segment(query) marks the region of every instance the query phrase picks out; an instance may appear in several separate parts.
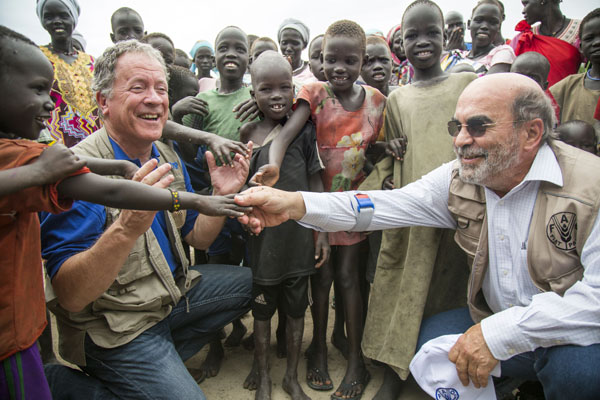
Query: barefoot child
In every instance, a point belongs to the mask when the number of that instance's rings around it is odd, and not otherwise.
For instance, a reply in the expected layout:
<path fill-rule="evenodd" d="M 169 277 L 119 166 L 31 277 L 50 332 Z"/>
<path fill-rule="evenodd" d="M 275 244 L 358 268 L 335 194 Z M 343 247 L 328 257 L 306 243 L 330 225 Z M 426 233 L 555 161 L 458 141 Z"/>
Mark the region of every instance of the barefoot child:
<path fill-rule="evenodd" d="M 287 147 L 298 134 L 309 118 L 315 123 L 320 157 L 326 166 L 322 176 L 324 188 L 328 191 L 340 191 L 356 189 L 365 177 L 363 170 L 366 148 L 375 142 L 383 122 L 383 110 L 385 106 L 385 97 L 376 89 L 355 84 L 365 59 L 366 38 L 362 27 L 351 21 L 343 20 L 333 24 L 327 29 L 323 41 L 322 61 L 327 82 L 318 82 L 305 85 L 299 92 L 296 109 L 278 136 L 271 145 L 269 161 L 279 167 Z M 329 291 L 334 278 L 341 290 L 346 318 L 346 329 L 348 337 L 348 363 L 343 381 L 333 395 L 333 399 L 361 397 L 370 379 L 370 375 L 363 361 L 360 349 L 363 320 L 362 299 L 360 295 L 359 261 L 365 252 L 365 234 L 340 232 L 328 235 L 332 250 L 332 260 L 321 268 L 310 280 L 313 298 L 314 332 L 307 367 L 307 384 L 315 390 L 329 390 L 334 387 L 328 373 L 326 337 Z M 270 175 L 268 167 L 255 175 L 255 181 L 276 182 L 276 167 Z"/>
<path fill-rule="evenodd" d="M 271 330 L 271 319 L 278 305 L 286 316 L 287 367 L 282 386 L 293 400 L 308 399 L 297 381 L 297 369 L 304 326 L 304 316 L 308 303 L 309 276 L 326 261 L 328 250 L 326 233 L 319 234 L 318 244 L 325 244 L 326 251 L 319 245 L 315 251 L 313 231 L 294 223 L 281 225 L 274 229 L 267 229 L 258 236 L 251 236 L 248 242 L 250 263 L 253 273 L 253 299 L 251 305 L 254 318 L 255 364 L 248 379 L 256 379 L 256 399 L 270 399 L 271 387 L 268 359 Z M 245 124 L 240 131 L 242 142 L 251 141 L 260 147 L 251 161 L 251 170 L 255 171 L 268 162 L 270 142 L 280 131 L 292 106 L 294 94 L 291 65 L 283 56 L 274 51 L 267 51 L 255 60 L 251 66 L 252 86 L 252 95 L 264 117 L 261 121 Z M 287 150 L 283 161 L 280 178 L 275 187 L 291 190 L 304 190 L 323 191 L 320 173 L 323 168 L 318 155 L 314 125 L 308 121 Z M 316 266 L 315 259 L 320 259 Z"/>
<path fill-rule="evenodd" d="M 384 230 L 369 306 L 362 345 L 365 355 L 388 365 L 377 398 L 395 398 L 399 395 L 402 380 L 407 378 L 409 364 L 413 356 L 423 313 L 454 305 L 450 293 L 460 293 L 466 283 L 466 274 L 462 281 L 461 271 L 467 271 L 466 260 L 454 246 L 451 232 L 430 228 L 413 227 L 406 229 Z M 408 5 L 402 19 L 403 46 L 414 71 L 412 83 L 401 87 L 390 94 L 386 106 L 384 127 L 385 138 L 395 156 L 378 163 L 377 173 L 382 179 L 391 176 L 394 189 L 406 186 L 440 165 L 454 158 L 452 139 L 446 132 L 446 124 L 453 117 L 459 95 L 468 84 L 477 77 L 472 73 L 449 74 L 443 71 L 439 61 L 443 46 L 444 19 L 438 4 L 425 0 L 420 0 Z M 403 158 L 395 145 L 405 135 L 408 139 L 408 146 Z M 370 188 L 377 189 L 385 187 L 381 179 Z M 433 301 L 428 301 L 428 293 L 436 294 L 431 296 Z M 454 284 L 455 291 L 446 287 Z"/>
<path fill-rule="evenodd" d="M 232 110 L 237 105 L 250 99 L 250 89 L 242 83 L 249 59 L 247 35 L 238 27 L 228 26 L 219 32 L 215 41 L 215 58 L 220 77 L 220 85 L 218 89 L 199 93 L 196 97 L 207 104 L 208 114 L 189 114 L 183 117 L 183 125 L 214 133 L 224 138 L 239 141 L 239 132 L 242 122 L 236 118 Z M 237 221 L 229 219 L 207 252 L 210 264 L 223 264 L 238 265 L 243 261 L 245 250 L 245 233 Z M 206 169 L 203 165 L 206 146 L 188 145 L 178 142 L 180 153 L 190 173 L 194 190 L 198 191 L 209 188 L 210 184 L 204 176 Z M 200 370 L 191 374 L 200 382 L 207 377 L 217 376 L 224 353 L 220 340 L 215 339 L 211 344 L 207 358 Z M 228 341 L 229 345 L 238 346 L 246 332 L 246 327 L 237 319 Z"/>
<path fill-rule="evenodd" d="M 0 25 L 0 89 L 4 95 L 0 101 L 0 209 L 0 268 L 3 278 L 0 282 L 1 304 L 0 311 L 0 357 L 3 367 L 0 377 L 0 398 L 51 399 L 35 341 L 46 326 L 45 304 L 40 251 L 40 229 L 37 211 L 64 212 L 71 207 L 72 199 L 79 199 L 112 207 L 157 210 L 173 208 L 173 195 L 168 191 L 131 181 L 107 179 L 91 173 L 84 167 L 85 163 L 62 145 L 50 147 L 34 142 L 54 106 L 50 96 L 53 79 L 52 65 L 35 44 L 25 37 Z M 192 208 L 204 212 L 215 212 L 220 205 L 225 207 L 225 213 L 232 216 L 238 214 L 231 200 L 221 197 L 209 198 L 181 192 L 178 197 L 182 208 Z M 161 166 L 145 178 L 147 182 L 158 181 L 170 168 L 169 164 Z M 138 181 L 156 167 L 156 161 L 149 161 L 135 176 Z M 161 180 L 156 186 L 167 187 L 173 180 L 170 176 Z M 90 159 L 90 168 L 95 161 Z"/>

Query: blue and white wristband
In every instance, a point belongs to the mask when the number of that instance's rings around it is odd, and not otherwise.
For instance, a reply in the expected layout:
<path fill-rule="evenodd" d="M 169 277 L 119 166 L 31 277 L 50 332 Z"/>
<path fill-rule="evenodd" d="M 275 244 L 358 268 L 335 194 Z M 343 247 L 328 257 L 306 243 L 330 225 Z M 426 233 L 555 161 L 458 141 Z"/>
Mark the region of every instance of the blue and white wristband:
<path fill-rule="evenodd" d="M 361 232 L 366 231 L 370 224 L 372 220 L 375 208 L 374 204 L 368 195 L 364 193 L 357 193 L 353 195 L 352 204 L 355 210 L 356 218 L 356 224 L 351 230 L 357 232 Z"/>

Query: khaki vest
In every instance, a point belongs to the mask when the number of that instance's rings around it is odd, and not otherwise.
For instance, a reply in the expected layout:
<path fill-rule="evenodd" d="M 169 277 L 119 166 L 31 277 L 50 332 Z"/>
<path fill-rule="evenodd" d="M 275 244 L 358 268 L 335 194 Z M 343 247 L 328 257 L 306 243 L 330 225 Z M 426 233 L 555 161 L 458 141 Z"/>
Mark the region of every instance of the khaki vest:
<path fill-rule="evenodd" d="M 527 246 L 527 263 L 531 279 L 541 292 L 552 291 L 561 295 L 583 276 L 583 268 L 581 264 L 580 255 L 598 214 L 600 202 L 600 158 L 557 141 L 550 141 L 550 145 L 558 161 L 563 176 L 563 188 L 543 180 L 540 184 L 530 224 Z M 458 164 L 455 164 L 450 185 L 448 207 L 457 222 L 455 237 L 456 242 L 468 255 L 471 267 L 468 289 L 468 302 L 472 318 L 476 322 L 492 314 L 481 290 L 482 282 L 489 263 L 487 221 L 485 192 L 482 186 L 462 182 L 458 175 Z"/>
<path fill-rule="evenodd" d="M 113 348 L 127 343 L 166 317 L 171 311 L 173 305 L 177 303 L 200 275 L 197 271 L 189 270 L 189 265 L 179 231 L 185 220 L 185 210 L 174 213 L 166 212 L 170 241 L 182 268 L 177 268 L 175 279 L 151 229 L 139 237 L 113 283 L 106 292 L 79 312 L 68 312 L 61 307 L 52 292 L 51 287 L 47 287 L 47 295 L 48 307 L 56 314 L 59 333 L 59 352 L 65 360 L 81 366 L 85 365 L 84 342 L 86 332 L 99 347 Z M 114 159 L 114 154 L 106 130 L 102 128 L 91 135 L 74 147 L 73 151 L 79 154 L 106 159 Z M 154 143 L 160 154 L 159 164 L 176 162 L 180 167 L 170 169 L 175 178 L 170 188 L 180 191 L 186 191 L 185 183 L 180 160 L 175 152 L 167 145 L 157 141 Z M 110 226 L 119 216 L 121 210 L 106 207 L 106 227 Z M 98 260 L 98 268 L 102 268 L 102 260 Z M 118 176 L 110 176 L 114 179 L 124 179 Z"/>

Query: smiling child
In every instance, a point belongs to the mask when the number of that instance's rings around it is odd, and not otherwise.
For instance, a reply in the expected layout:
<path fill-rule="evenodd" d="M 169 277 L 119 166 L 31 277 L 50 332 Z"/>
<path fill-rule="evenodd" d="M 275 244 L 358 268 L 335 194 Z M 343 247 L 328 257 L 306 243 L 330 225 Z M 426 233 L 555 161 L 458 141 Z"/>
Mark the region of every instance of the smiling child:
<path fill-rule="evenodd" d="M 359 25 L 352 21 L 342 20 L 331 25 L 325 33 L 321 58 L 327 82 L 310 83 L 302 87 L 298 96 L 296 109 L 271 146 L 269 159 L 271 164 L 280 166 L 287 147 L 298 134 L 309 118 L 316 124 L 318 151 L 326 169 L 322 173 L 323 185 L 326 191 L 355 190 L 365 177 L 363 170 L 366 148 L 375 142 L 383 122 L 383 110 L 385 106 L 385 97 L 377 90 L 368 86 L 360 86 L 355 83 L 366 57 L 366 40 L 364 32 Z M 314 331 L 307 364 L 307 385 L 316 390 L 329 390 L 334 387 L 328 373 L 326 335 L 329 292 L 334 276 L 344 299 L 348 340 L 348 362 L 346 372 L 342 382 L 332 396 L 333 399 L 360 397 L 371 377 L 363 361 L 360 349 L 363 315 L 362 299 L 359 288 L 360 283 L 359 264 L 365 261 L 365 234 L 339 232 L 328 234 L 332 250 L 331 261 L 320 268 L 310 281 L 314 303 L 313 307 Z M 257 181 L 272 184 L 277 181 L 278 170 L 270 165 L 262 168 L 253 178 Z"/>
<path fill-rule="evenodd" d="M 250 237 L 248 242 L 249 264 L 253 271 L 253 299 L 251 305 L 254 319 L 255 361 L 252 371 L 245 382 L 245 386 L 253 387 L 249 380 L 256 379 L 257 399 L 269 399 L 271 388 L 268 361 L 268 355 L 271 332 L 270 321 L 277 307 L 286 316 L 287 366 L 282 387 L 294 399 L 306 399 L 305 395 L 297 379 L 297 366 L 300 355 L 304 323 L 304 316 L 308 303 L 309 276 L 326 261 L 328 255 L 327 234 L 320 233 L 316 252 L 312 230 L 290 221 L 274 228 L 268 228 L 259 235 Z M 284 125 L 292 105 L 294 94 L 291 65 L 283 56 L 273 51 L 266 51 L 252 63 L 251 70 L 253 91 L 252 95 L 265 118 L 260 121 L 245 124 L 240 131 L 242 142 L 252 141 L 257 148 L 251 162 L 251 172 L 268 163 L 270 143 L 277 136 Z M 282 165 L 280 178 L 275 186 L 284 190 L 322 191 L 320 172 L 323 168 L 318 154 L 314 125 L 307 121 L 304 127 L 287 149 Z"/>
<path fill-rule="evenodd" d="M 395 86 L 390 88 L 389 82 L 392 69 L 392 62 L 390 50 L 386 42 L 383 38 L 375 36 L 368 36 L 366 44 L 366 51 L 367 59 L 362 68 L 361 77 L 366 84 L 379 90 L 383 95 L 388 96 L 391 90 L 398 88 Z"/>
<path fill-rule="evenodd" d="M 413 227 L 384 231 L 370 300 L 362 346 L 366 356 L 388 364 L 379 396 L 385 398 L 396 398 L 402 387 L 402 379 L 406 379 L 418 336 L 419 328 L 424 311 L 433 312 L 438 308 L 457 306 L 458 297 L 449 295 L 466 289 L 466 259 L 454 244 L 452 233 L 432 228 Z M 384 131 L 392 156 L 377 164 L 377 175 L 385 179 L 373 183 L 371 189 L 381 189 L 390 179 L 394 189 L 404 187 L 444 163 L 454 159 L 452 139 L 447 133 L 446 124 L 453 116 L 459 96 L 465 87 L 478 76 L 467 72 L 452 74 L 443 71 L 439 61 L 443 49 L 444 23 L 443 15 L 436 2 L 420 0 L 408 5 L 402 19 L 403 46 L 408 59 L 415 69 L 412 83 L 401 87 L 391 93 L 386 104 Z M 405 155 L 392 151 L 394 142 L 402 141 L 404 136 L 409 140 Z M 428 303 L 428 293 L 435 293 L 439 301 Z M 445 273 L 435 274 L 442 267 Z M 389 293 L 394 293 L 392 300 Z"/>

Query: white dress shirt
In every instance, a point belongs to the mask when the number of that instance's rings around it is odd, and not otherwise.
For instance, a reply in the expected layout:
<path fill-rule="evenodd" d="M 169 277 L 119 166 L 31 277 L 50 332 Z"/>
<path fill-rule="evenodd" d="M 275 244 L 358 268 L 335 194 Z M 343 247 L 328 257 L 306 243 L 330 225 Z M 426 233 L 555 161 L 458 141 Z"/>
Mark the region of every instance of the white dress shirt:
<path fill-rule="evenodd" d="M 517 354 L 533 350 L 539 347 L 550 347 L 563 344 L 589 345 L 600 342 L 600 218 L 597 218 L 582 251 L 581 260 L 584 270 L 583 278 L 566 291 L 562 297 L 553 292 L 541 292 L 534 284 L 528 272 L 526 247 L 530 224 L 538 188 L 541 181 L 548 181 L 562 187 L 562 174 L 555 155 L 546 143 L 538 152 L 528 173 L 522 182 L 501 198 L 485 187 L 488 229 L 489 264 L 482 286 L 484 296 L 494 314 L 481 322 L 483 335 L 495 359 L 506 360 Z M 443 165 L 418 180 L 400 189 L 368 192 L 375 206 L 375 211 L 368 230 L 377 230 L 418 225 L 455 229 L 456 224 L 447 207 L 452 168 L 451 162 Z M 299 222 L 304 225 L 322 231 L 337 231 L 352 230 L 357 221 L 353 198 L 354 192 L 320 193 L 302 192 L 307 212 Z"/>

